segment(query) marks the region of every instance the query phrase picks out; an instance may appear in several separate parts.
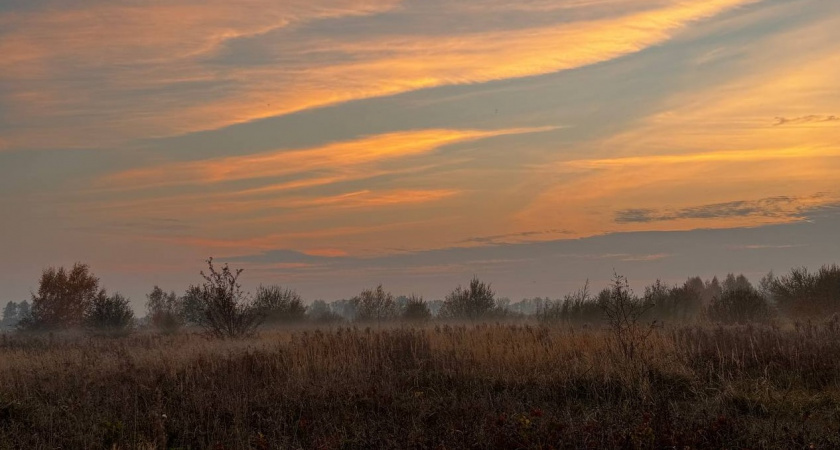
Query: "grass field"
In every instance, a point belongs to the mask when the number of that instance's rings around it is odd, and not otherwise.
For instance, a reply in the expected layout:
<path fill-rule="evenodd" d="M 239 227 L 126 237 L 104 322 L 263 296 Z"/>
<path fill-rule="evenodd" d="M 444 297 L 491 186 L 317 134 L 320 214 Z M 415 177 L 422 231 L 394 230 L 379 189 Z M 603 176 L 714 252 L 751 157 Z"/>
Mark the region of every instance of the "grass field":
<path fill-rule="evenodd" d="M 263 331 L 257 339 L 212 341 L 190 332 L 172 336 L 144 333 L 122 338 L 6 334 L 0 341 L 0 448 L 617 448 L 840 448 L 840 331 L 834 320 L 823 323 L 776 326 L 676 326 L 655 329 L 631 358 L 620 351 L 610 330 L 566 326 L 544 327 L 533 324 L 430 325 L 423 327 L 354 327 Z"/>

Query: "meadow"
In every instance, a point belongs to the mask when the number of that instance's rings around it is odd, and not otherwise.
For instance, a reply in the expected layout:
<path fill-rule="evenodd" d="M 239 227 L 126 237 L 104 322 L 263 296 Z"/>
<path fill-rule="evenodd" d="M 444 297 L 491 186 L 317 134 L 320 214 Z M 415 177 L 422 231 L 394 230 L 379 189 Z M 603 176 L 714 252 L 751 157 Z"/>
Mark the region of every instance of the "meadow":
<path fill-rule="evenodd" d="M 515 304 L 497 298 L 490 285 L 476 278 L 434 303 L 416 296 L 396 297 L 379 285 L 350 299 L 306 304 L 295 291 L 278 285 L 260 286 L 252 297 L 237 281 L 241 271 L 215 266 L 210 258 L 203 284 L 190 286 L 183 296 L 155 287 L 147 297 L 145 318 L 136 319 L 128 299 L 118 293 L 108 294 L 86 265 L 45 270 L 30 304 L 9 302 L 2 313 L 7 332 L 0 334 L 0 449 L 104 448 L 109 449 L 350 449 L 395 448 L 441 449 L 662 448 L 840 448 L 840 265 L 825 266 L 814 273 L 798 268 L 779 278 L 770 273 L 755 286 L 742 275 L 704 281 L 697 276 L 673 287 L 658 281 L 636 296 L 626 278 L 616 275 L 612 285 L 592 296 L 588 285 L 560 299 L 525 299 Z"/>
<path fill-rule="evenodd" d="M 490 323 L 437 322 L 424 325 L 383 325 L 297 326 L 263 329 L 256 337 L 219 340 L 187 329 L 172 335 L 144 331 L 117 338 L 69 332 L 49 334 L 12 333 L 0 337 L 0 448 L 204 448 L 225 449 L 326 448 L 840 448 L 840 324 L 835 317 L 819 321 L 734 325 L 703 323 L 656 326 L 639 335 L 634 353 L 622 351 L 621 337 L 607 325 L 542 324 L 531 320 Z"/>

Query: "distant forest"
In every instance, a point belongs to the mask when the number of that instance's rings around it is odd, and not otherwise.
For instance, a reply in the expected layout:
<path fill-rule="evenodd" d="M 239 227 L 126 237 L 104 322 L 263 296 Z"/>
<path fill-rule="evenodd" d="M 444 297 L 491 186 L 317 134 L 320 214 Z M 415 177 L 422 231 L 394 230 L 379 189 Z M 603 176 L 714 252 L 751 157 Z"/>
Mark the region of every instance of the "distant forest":
<path fill-rule="evenodd" d="M 365 290 L 351 298 L 328 302 L 317 300 L 308 305 L 295 290 L 277 285 L 260 285 L 254 294 L 244 292 L 238 280 L 241 270 L 215 266 L 210 257 L 207 270 L 200 272 L 204 282 L 190 286 L 182 295 L 156 286 L 146 296 L 145 317 L 136 318 L 128 299 L 118 293 L 108 294 L 87 264 L 77 263 L 71 268 L 48 268 L 41 274 L 38 291 L 28 300 L 7 303 L 3 309 L 1 326 L 5 329 L 29 332 L 83 329 L 93 333 L 126 334 L 138 329 L 155 329 L 165 333 L 174 333 L 184 327 L 201 329 L 218 338 L 252 335 L 261 326 L 308 323 L 317 324 L 452 321 L 534 320 L 548 324 L 564 323 L 595 326 L 608 320 L 611 306 L 619 302 L 644 321 L 661 324 L 671 322 L 765 323 L 783 319 L 796 321 L 840 313 L 840 265 L 826 265 L 814 272 L 799 267 L 780 277 L 770 273 L 754 284 L 743 275 L 728 274 L 722 279 L 715 277 L 707 281 L 693 276 L 680 285 L 670 285 L 657 281 L 636 294 L 625 277 L 616 274 L 611 286 L 596 293 L 591 291 L 588 281 L 577 291 L 556 299 L 537 297 L 516 302 L 497 297 L 490 283 L 475 278 L 451 291 L 444 299 L 428 301 L 418 296 L 396 296 L 379 286 Z"/>

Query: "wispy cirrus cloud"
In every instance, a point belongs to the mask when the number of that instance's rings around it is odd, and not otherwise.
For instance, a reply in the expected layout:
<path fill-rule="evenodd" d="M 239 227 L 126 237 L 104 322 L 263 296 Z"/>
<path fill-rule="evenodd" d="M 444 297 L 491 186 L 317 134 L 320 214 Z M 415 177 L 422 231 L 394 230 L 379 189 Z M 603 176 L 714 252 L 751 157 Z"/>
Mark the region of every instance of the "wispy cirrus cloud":
<path fill-rule="evenodd" d="M 456 196 L 461 192 L 455 189 L 391 189 L 379 191 L 365 190 L 325 196 L 299 196 L 289 195 L 266 198 L 230 200 L 222 200 L 211 202 L 203 202 L 190 206 L 191 214 L 196 215 L 204 214 L 227 218 L 233 215 L 244 214 L 251 214 L 267 211 L 282 211 L 288 216 L 295 210 L 299 214 L 301 210 L 316 209 L 318 213 L 322 215 L 328 212 L 334 214 L 351 209 L 367 209 L 404 206 L 416 206 L 420 204 L 439 201 Z M 156 208 L 152 211 L 160 211 L 165 209 Z M 177 208 L 184 208 L 182 204 Z M 146 211 L 137 211 L 141 213 Z"/>
<path fill-rule="evenodd" d="M 806 247 L 808 246 L 805 244 L 746 244 L 744 245 L 733 245 L 726 247 L 734 250 L 783 250 Z"/>
<path fill-rule="evenodd" d="M 574 146 L 570 153 L 587 156 L 574 158 L 562 153 L 551 162 L 533 166 L 534 171 L 556 180 L 543 186 L 532 202 L 516 216 L 523 229 L 536 227 L 535 216 L 574 230 L 600 231 L 749 226 L 801 220 L 796 205 L 739 203 L 744 199 L 781 198 L 808 199 L 815 192 L 836 192 L 840 155 L 836 124 L 831 115 L 813 115 L 813 111 L 833 111 L 838 103 L 836 80 L 840 73 L 836 33 L 838 22 L 838 6 L 813 2 L 826 9 L 821 16 L 779 33 L 767 33 L 761 41 L 727 49 L 721 59 L 695 58 L 688 66 L 699 72 L 687 88 L 668 94 L 658 105 L 609 136 L 601 136 Z M 761 23 L 770 14 L 788 14 L 797 7 L 790 5 L 777 5 L 748 18 Z M 718 66 L 732 67 L 732 73 L 706 85 L 699 79 L 715 76 Z M 835 201 L 827 197 L 813 200 L 813 207 Z M 616 221 L 616 205 L 627 205 Z M 774 116 L 787 118 L 782 125 L 774 125 Z M 718 206 L 697 209 L 697 204 Z M 811 50 L 807 52 L 796 51 L 804 46 Z"/>
<path fill-rule="evenodd" d="M 547 131 L 553 127 L 536 127 L 495 130 L 467 130 L 433 129 L 398 132 L 364 137 L 355 140 L 338 142 L 313 148 L 292 150 L 281 150 L 243 156 L 227 157 L 196 161 L 171 163 L 145 168 L 134 169 L 107 175 L 99 182 L 101 186 L 128 188 L 158 187 L 164 185 L 197 184 L 216 183 L 239 180 L 288 176 L 296 173 L 323 180 L 324 171 L 340 174 L 346 173 L 351 168 L 429 153 L 443 146 L 500 136 Z M 305 187 L 307 182 L 299 180 L 291 182 L 293 186 Z M 329 182 L 341 179 L 340 175 L 335 177 L 327 176 Z"/>
<path fill-rule="evenodd" d="M 393 9 L 395 1 L 325 1 L 244 4 L 226 2 L 161 4 L 146 8 L 136 4 L 103 4 L 12 16 L 10 30 L 0 37 L 0 52 L 6 55 L 0 65 L 0 81 L 13 87 L 5 100 L 16 109 L 15 123 L 22 125 L 12 136 L 13 146 L 100 145 L 143 137 L 165 136 L 210 129 L 342 102 L 447 85 L 477 83 L 552 73 L 607 61 L 663 43 L 688 24 L 758 0 L 640 1 L 621 15 L 515 29 L 499 29 L 488 23 L 485 30 L 430 35 L 394 34 L 314 37 L 286 26 L 294 22 L 379 13 Z M 226 64 L 209 59 L 226 43 L 251 39 L 260 42 L 253 64 Z M 547 5 L 538 1 L 530 6 L 536 14 Z M 576 8 L 589 7 L 591 3 L 572 2 Z M 448 2 L 441 7 L 459 9 Z"/>
<path fill-rule="evenodd" d="M 840 117 L 833 115 L 805 115 L 807 116 L 793 117 L 776 117 L 775 126 L 789 125 L 813 123 L 819 123 L 840 122 Z"/>
<path fill-rule="evenodd" d="M 809 197 L 791 197 L 785 196 L 771 197 L 754 200 L 743 200 L 703 205 L 674 209 L 628 209 L 617 211 L 614 218 L 617 223 L 646 223 L 670 221 L 688 219 L 715 219 L 737 217 L 763 217 L 783 219 L 789 219 L 795 217 L 802 217 L 805 212 L 832 200 L 827 194 L 817 194 Z"/>
<path fill-rule="evenodd" d="M 824 147 L 811 148 L 802 146 L 796 147 L 769 149 L 728 150 L 692 153 L 672 154 L 657 154 L 612 158 L 572 160 L 559 162 L 554 166 L 560 171 L 582 169 L 591 169 L 630 168 L 644 166 L 661 166 L 687 164 L 720 163 L 735 162 L 754 162 L 770 160 L 799 159 L 805 157 L 819 157 L 840 155 L 840 148 Z"/>
<path fill-rule="evenodd" d="M 468 244 L 491 245 L 505 244 L 526 242 L 533 239 L 543 240 L 560 235 L 569 234 L 571 231 L 559 229 L 550 229 L 548 230 L 539 230 L 509 233 L 485 236 L 472 237 L 461 241 L 460 243 Z"/>

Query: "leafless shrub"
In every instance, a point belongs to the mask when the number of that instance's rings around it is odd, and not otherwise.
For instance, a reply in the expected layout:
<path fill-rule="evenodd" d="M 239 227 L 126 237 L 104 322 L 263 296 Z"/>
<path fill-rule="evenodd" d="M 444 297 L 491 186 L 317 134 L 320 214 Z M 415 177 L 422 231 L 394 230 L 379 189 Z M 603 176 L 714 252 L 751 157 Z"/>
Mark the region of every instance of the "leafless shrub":
<path fill-rule="evenodd" d="M 646 324 L 642 322 L 642 317 L 654 306 L 633 295 L 626 277 L 616 274 L 610 289 L 604 291 L 599 297 L 598 303 L 604 315 L 610 334 L 612 342 L 621 357 L 627 362 L 635 362 L 639 357 L 643 360 L 647 356 L 643 354 L 649 337 L 655 329 L 656 321 Z"/>
<path fill-rule="evenodd" d="M 482 282 L 475 276 L 471 281 L 468 288 L 464 288 L 459 286 L 447 296 L 439 313 L 442 318 L 476 320 L 488 316 L 494 310 L 495 304 L 495 294 L 490 284 Z"/>
<path fill-rule="evenodd" d="M 771 306 L 763 296 L 755 288 L 742 286 L 724 290 L 720 295 L 714 298 L 708 308 L 707 313 L 708 318 L 713 321 L 730 324 L 765 323 L 775 315 Z"/>
<path fill-rule="evenodd" d="M 360 295 L 351 300 L 356 310 L 356 320 L 361 321 L 374 321 L 379 322 L 396 318 L 398 314 L 397 306 L 394 297 L 391 293 L 384 290 L 381 284 L 377 288 L 364 290 Z"/>
<path fill-rule="evenodd" d="M 589 280 L 587 280 L 582 288 L 575 292 L 571 293 L 565 295 L 562 300 L 546 300 L 539 308 L 536 313 L 537 318 L 540 322 L 548 324 L 569 323 L 585 324 L 600 321 L 603 315 L 599 305 L 592 296 L 589 289 Z"/>
<path fill-rule="evenodd" d="M 226 263 L 219 271 L 214 267 L 212 257 L 207 260 L 208 266 L 208 273 L 202 271 L 201 275 L 205 280 L 204 284 L 194 289 L 194 293 L 200 298 L 203 309 L 199 324 L 209 336 L 217 338 L 237 338 L 253 335 L 264 319 L 262 312 L 251 304 L 246 293 L 242 289 L 237 279 L 244 269 L 231 270 Z"/>
<path fill-rule="evenodd" d="M 840 265 L 827 265 L 820 268 L 817 272 L 811 273 L 805 268 L 795 268 L 787 275 L 765 281 L 768 290 L 776 305 L 782 313 L 792 317 L 816 317 L 840 311 Z"/>
<path fill-rule="evenodd" d="M 276 285 L 260 286 L 257 290 L 254 302 L 254 307 L 258 309 L 265 317 L 266 322 L 273 323 L 290 323 L 304 321 L 306 314 L 306 309 L 300 296 L 296 291 L 289 289 L 285 289 Z"/>

